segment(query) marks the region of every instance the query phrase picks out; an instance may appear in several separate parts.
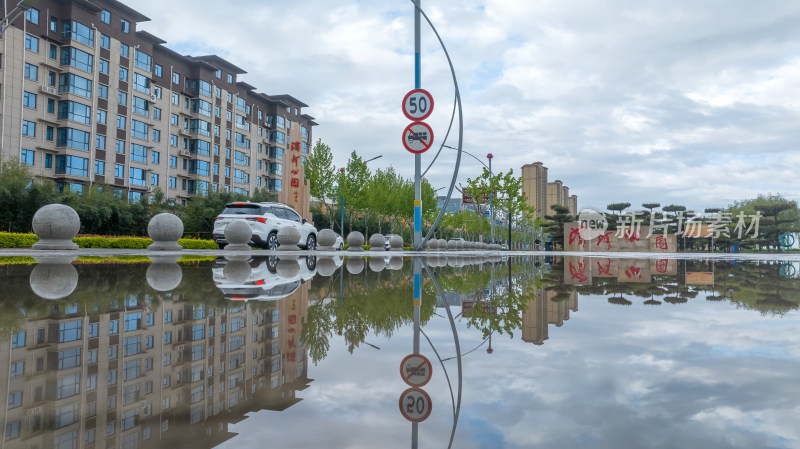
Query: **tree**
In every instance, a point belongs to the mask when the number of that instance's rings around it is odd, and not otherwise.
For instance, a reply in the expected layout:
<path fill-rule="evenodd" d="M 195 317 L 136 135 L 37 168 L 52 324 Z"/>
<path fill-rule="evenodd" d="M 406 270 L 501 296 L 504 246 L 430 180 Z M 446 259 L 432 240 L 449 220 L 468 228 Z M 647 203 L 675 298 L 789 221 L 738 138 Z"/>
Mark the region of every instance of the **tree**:
<path fill-rule="evenodd" d="M 465 192 L 480 202 L 483 198 L 489 198 L 489 203 L 497 211 L 504 212 L 509 222 L 509 234 L 511 229 L 512 222 L 522 218 L 524 212 L 528 214 L 533 214 L 533 210 L 528 204 L 527 196 L 522 191 L 522 178 L 513 175 L 513 169 L 505 173 L 491 174 L 488 169 L 484 169 L 482 174 L 476 179 L 468 179 Z"/>
<path fill-rule="evenodd" d="M 332 219 L 333 217 L 333 207 L 327 200 L 336 201 L 333 197 L 336 168 L 332 163 L 333 157 L 330 146 L 326 145 L 319 139 L 313 148 L 311 153 L 304 163 L 305 182 L 309 185 L 311 197 L 320 199 L 327 209 Z M 333 220 L 331 219 L 331 226 L 333 226 Z"/>
<path fill-rule="evenodd" d="M 650 213 L 651 216 L 653 212 L 653 209 L 660 207 L 660 203 L 653 202 L 651 203 L 644 203 L 643 202 L 642 207 L 649 209 Z"/>
<path fill-rule="evenodd" d="M 672 204 L 664 207 L 661 209 L 665 212 L 672 212 L 674 217 L 675 216 L 676 216 L 678 212 L 682 212 L 686 211 L 686 207 L 681 205 L 676 205 Z"/>
<path fill-rule="evenodd" d="M 563 249 L 564 239 L 564 224 L 568 222 L 573 221 L 575 217 L 569 214 L 569 207 L 558 205 L 557 204 L 550 207 L 555 213 L 544 217 L 548 221 L 543 228 L 545 232 L 549 233 L 554 243 L 560 244 Z"/>
<path fill-rule="evenodd" d="M 618 203 L 612 203 L 607 205 L 607 209 L 611 211 L 617 212 L 621 212 L 623 211 L 627 208 L 631 206 L 631 203 L 627 202 L 622 202 Z"/>

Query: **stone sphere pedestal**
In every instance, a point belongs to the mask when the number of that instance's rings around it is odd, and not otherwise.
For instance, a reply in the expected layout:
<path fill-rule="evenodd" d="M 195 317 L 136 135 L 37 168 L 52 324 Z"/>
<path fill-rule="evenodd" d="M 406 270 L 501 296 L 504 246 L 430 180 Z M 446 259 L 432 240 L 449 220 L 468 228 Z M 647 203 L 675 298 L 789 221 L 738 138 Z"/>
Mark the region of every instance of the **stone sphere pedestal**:
<path fill-rule="evenodd" d="M 298 244 L 300 240 L 300 232 L 296 228 L 289 226 L 284 226 L 279 229 L 277 235 L 277 240 L 279 244 L 278 251 L 295 251 L 299 250 Z"/>
<path fill-rule="evenodd" d="M 32 221 L 32 227 L 34 232 L 40 239 L 37 243 L 33 244 L 32 248 L 38 250 L 78 250 L 78 245 L 71 240 L 76 236 L 80 229 L 80 219 L 76 211 L 67 205 L 59 204 L 51 204 L 42 207 L 35 214 Z"/>
<path fill-rule="evenodd" d="M 348 251 L 356 252 L 363 251 L 362 245 L 364 244 L 364 237 L 362 233 L 358 231 L 352 231 L 347 235 L 346 241 L 349 246 Z"/>
<path fill-rule="evenodd" d="M 183 236 L 184 226 L 180 218 L 173 214 L 169 213 L 162 213 L 154 216 L 150 221 L 147 229 L 149 237 L 153 240 L 152 244 L 148 246 L 148 250 L 182 250 L 183 248 L 178 244 L 178 240 Z"/>
<path fill-rule="evenodd" d="M 318 233 L 317 237 L 317 241 L 318 245 L 317 250 L 324 251 L 332 251 L 336 249 L 333 246 L 338 236 L 333 230 L 329 229 L 324 229 Z"/>
<path fill-rule="evenodd" d="M 242 219 L 235 219 L 226 226 L 224 233 L 227 244 L 224 250 L 235 251 L 250 251 L 251 249 L 248 244 L 252 235 L 252 229 L 246 221 Z"/>
<path fill-rule="evenodd" d="M 371 247 L 370 251 L 385 251 L 384 246 L 385 242 L 385 238 L 381 233 L 376 233 L 371 236 L 369 240 L 369 244 Z"/>

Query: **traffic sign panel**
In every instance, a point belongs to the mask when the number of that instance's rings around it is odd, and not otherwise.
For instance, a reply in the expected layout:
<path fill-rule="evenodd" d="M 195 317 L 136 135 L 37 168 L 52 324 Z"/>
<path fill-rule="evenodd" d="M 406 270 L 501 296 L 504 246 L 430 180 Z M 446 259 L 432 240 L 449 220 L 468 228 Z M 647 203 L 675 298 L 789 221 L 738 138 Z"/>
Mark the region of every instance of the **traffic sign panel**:
<path fill-rule="evenodd" d="M 413 387 L 404 391 L 401 395 L 399 402 L 399 406 L 402 414 L 408 420 L 416 423 L 421 422 L 428 418 L 432 409 L 432 404 L 430 396 L 423 390 L 419 388 Z"/>
<path fill-rule="evenodd" d="M 432 374 L 432 366 L 429 360 L 425 357 L 419 354 L 412 354 L 405 357 L 400 364 L 400 372 L 404 382 L 413 387 L 422 387 L 430 381 Z"/>
<path fill-rule="evenodd" d="M 433 132 L 429 125 L 423 122 L 413 122 L 406 127 L 403 133 L 403 144 L 408 151 L 417 154 L 427 151 L 431 146 L 433 142 Z"/>
<path fill-rule="evenodd" d="M 423 120 L 431 114 L 434 104 L 433 99 L 430 93 L 423 89 L 414 89 L 406 94 L 403 100 L 403 112 L 408 119 L 415 121 Z"/>

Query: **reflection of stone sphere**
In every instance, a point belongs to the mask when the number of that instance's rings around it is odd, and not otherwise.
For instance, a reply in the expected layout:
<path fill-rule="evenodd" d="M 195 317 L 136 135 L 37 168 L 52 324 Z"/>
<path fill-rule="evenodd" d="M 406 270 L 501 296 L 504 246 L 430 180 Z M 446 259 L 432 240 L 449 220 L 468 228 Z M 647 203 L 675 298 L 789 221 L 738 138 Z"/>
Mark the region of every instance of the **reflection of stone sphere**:
<path fill-rule="evenodd" d="M 78 273 L 74 266 L 68 263 L 43 263 L 35 266 L 32 271 L 29 278 L 30 285 L 35 294 L 44 299 L 60 299 L 70 295 L 75 289 L 78 283 Z"/>
<path fill-rule="evenodd" d="M 358 231 L 353 231 L 348 234 L 346 241 L 349 246 L 349 249 L 354 250 L 359 250 L 364 243 L 364 237 L 362 233 Z"/>
<path fill-rule="evenodd" d="M 401 256 L 392 256 L 389 261 L 388 266 L 389 270 L 398 270 L 402 269 L 403 265 L 403 257 Z"/>
<path fill-rule="evenodd" d="M 299 273 L 300 269 L 300 265 L 297 257 L 280 257 L 277 263 L 276 272 L 280 278 L 291 278 L 296 277 Z"/>
<path fill-rule="evenodd" d="M 358 274 L 362 272 L 364 268 L 364 260 L 360 257 L 349 257 L 346 263 L 346 268 L 349 273 L 354 274 Z"/>
<path fill-rule="evenodd" d="M 385 267 L 386 266 L 386 262 L 383 257 L 371 257 L 369 260 L 369 269 L 375 272 L 379 272 L 382 271 Z"/>
<path fill-rule="evenodd" d="M 369 240 L 369 244 L 372 248 L 373 249 L 379 249 L 383 250 L 383 246 L 385 242 L 385 237 L 381 234 L 377 233 L 370 236 Z"/>
<path fill-rule="evenodd" d="M 324 229 L 317 234 L 317 241 L 319 246 L 328 247 L 332 247 L 334 244 L 338 236 L 333 230 L 329 229 Z"/>
<path fill-rule="evenodd" d="M 225 282 L 239 284 L 246 282 L 251 275 L 251 268 L 248 260 L 235 258 L 236 259 L 228 259 L 223 269 L 223 275 Z"/>
<path fill-rule="evenodd" d="M 76 236 L 80 229 L 80 219 L 76 211 L 72 208 L 66 205 L 60 204 L 49 204 L 39 209 L 33 217 L 32 226 L 34 233 L 41 239 L 70 240 Z"/>
<path fill-rule="evenodd" d="M 335 261 L 332 257 L 326 257 L 322 256 L 318 258 L 316 268 L 318 273 L 322 276 L 328 277 L 333 275 L 338 268 Z"/>
<path fill-rule="evenodd" d="M 300 249 L 296 246 L 300 240 L 300 234 L 299 230 L 291 226 L 285 226 L 278 229 L 277 240 L 279 244 L 279 249 L 284 251 L 289 250 L 295 250 Z"/>
<path fill-rule="evenodd" d="M 230 245 L 246 245 L 250 241 L 252 234 L 252 229 L 246 221 L 242 219 L 235 219 L 226 226 L 224 233 L 226 241 Z"/>
<path fill-rule="evenodd" d="M 148 224 L 147 230 L 148 234 L 153 241 L 168 241 L 175 242 L 183 236 L 184 226 L 180 218 L 171 213 L 160 213 L 153 217 Z"/>
<path fill-rule="evenodd" d="M 146 279 L 149 286 L 158 291 L 170 291 L 176 288 L 182 280 L 182 268 L 176 263 L 152 263 L 148 268 L 146 272 Z"/>

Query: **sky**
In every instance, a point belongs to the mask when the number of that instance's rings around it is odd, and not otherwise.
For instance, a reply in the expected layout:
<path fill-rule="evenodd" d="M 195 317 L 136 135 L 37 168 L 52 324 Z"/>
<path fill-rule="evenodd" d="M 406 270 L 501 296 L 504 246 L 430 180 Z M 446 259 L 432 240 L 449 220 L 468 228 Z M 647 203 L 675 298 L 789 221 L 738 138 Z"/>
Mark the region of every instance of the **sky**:
<path fill-rule="evenodd" d="M 441 36 L 454 67 L 463 109 L 463 148 L 480 160 L 465 155 L 457 178 L 460 185 L 479 175 L 491 152 L 493 172 L 520 171 L 523 164 L 541 161 L 549 168 L 548 181 L 560 179 L 578 196 L 578 207 L 601 209 L 612 202 L 630 202 L 636 210 L 644 202 L 684 205 L 698 211 L 769 193 L 800 201 L 800 187 L 795 183 L 800 133 L 800 2 L 786 0 L 671 1 L 575 0 L 424 0 L 421 5 Z M 134 7 L 152 20 L 138 26 L 167 41 L 167 47 L 186 55 L 217 54 L 249 72 L 239 78 L 269 95 L 289 94 L 310 105 L 303 111 L 317 118 L 312 137 L 331 146 L 336 167 L 344 166 L 353 150 L 366 159 L 382 156 L 368 164 L 373 171 L 391 166 L 404 177 L 414 177 L 413 155 L 403 148 L 401 134 L 409 121 L 400 110 L 403 96 L 414 87 L 413 3 L 409 0 L 268 0 L 136 0 Z M 423 169 L 430 164 L 446 134 L 454 106 L 454 83 L 445 54 L 429 26 L 422 31 L 422 86 L 434 96 L 435 108 L 428 122 L 434 131 L 434 147 L 422 156 Z M 456 152 L 445 147 L 426 176 L 435 190 L 445 193 L 453 174 Z M 445 144 L 458 147 L 457 121 Z"/>

